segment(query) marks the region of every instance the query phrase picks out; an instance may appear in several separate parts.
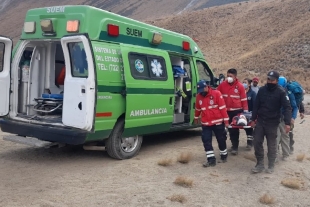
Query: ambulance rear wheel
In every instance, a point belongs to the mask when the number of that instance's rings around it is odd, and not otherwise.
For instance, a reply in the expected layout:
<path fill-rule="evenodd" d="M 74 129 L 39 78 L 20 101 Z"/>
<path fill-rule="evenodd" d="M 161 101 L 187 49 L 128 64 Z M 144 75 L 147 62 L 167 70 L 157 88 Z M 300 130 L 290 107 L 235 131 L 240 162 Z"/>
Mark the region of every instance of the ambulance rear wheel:
<path fill-rule="evenodd" d="M 138 135 L 130 137 L 122 137 L 122 135 L 124 131 L 125 120 L 121 118 L 116 124 L 110 136 L 106 141 L 105 145 L 107 153 L 113 158 L 122 160 L 123 159 L 129 159 L 133 157 L 138 154 L 142 144 L 143 137 Z"/>

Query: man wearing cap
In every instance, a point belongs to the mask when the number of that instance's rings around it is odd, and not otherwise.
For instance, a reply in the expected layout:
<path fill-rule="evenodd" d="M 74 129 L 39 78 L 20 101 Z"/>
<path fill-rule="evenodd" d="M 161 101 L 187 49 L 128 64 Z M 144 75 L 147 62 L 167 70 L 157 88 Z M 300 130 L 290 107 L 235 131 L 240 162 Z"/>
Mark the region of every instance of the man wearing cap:
<path fill-rule="evenodd" d="M 259 81 L 258 77 L 254 77 L 252 80 L 252 84 L 251 89 L 257 94 L 260 87 L 258 85 Z"/>
<path fill-rule="evenodd" d="M 221 92 L 225 102 L 226 103 L 227 111 L 229 118 L 229 123 L 231 123 L 234 117 L 239 115 L 240 113 L 244 112 L 248 112 L 248 106 L 246 93 L 243 85 L 237 78 L 237 70 L 233 68 L 232 68 L 227 71 L 227 80 L 226 80 L 219 85 L 217 89 Z M 237 128 L 229 128 L 229 132 L 231 143 L 232 143 L 231 152 L 232 155 L 237 155 L 238 153 L 239 141 L 240 130 Z"/>
<path fill-rule="evenodd" d="M 227 160 L 226 135 L 225 126 L 227 127 L 229 118 L 226 110 L 226 106 L 223 98 L 221 93 L 217 90 L 213 89 L 209 86 L 205 80 L 200 80 L 197 84 L 197 93 L 195 107 L 195 113 L 194 124 L 198 124 L 199 117 L 201 117 L 200 120 L 202 127 L 202 140 L 207 157 L 207 161 L 202 165 L 205 167 L 216 166 L 216 160 L 213 147 L 212 146 L 212 130 L 216 137 L 220 151 L 220 154 L 222 162 L 226 162 Z"/>
<path fill-rule="evenodd" d="M 263 148 L 264 136 L 266 136 L 268 151 L 268 169 L 265 171 L 268 173 L 273 173 L 274 169 L 274 164 L 276 159 L 277 147 L 277 130 L 280 122 L 281 114 L 281 108 L 283 109 L 283 113 L 285 126 L 285 132 L 289 134 L 291 121 L 292 113 L 290 104 L 289 99 L 284 90 L 278 85 L 279 73 L 276 71 L 270 71 L 267 76 L 267 84 L 259 89 L 254 105 L 251 121 L 250 123 L 252 127 L 255 127 L 254 132 L 254 138 L 253 142 L 254 146 L 255 154 L 257 160 L 257 164 L 252 170 L 253 173 L 261 173 L 264 169 L 264 150 Z"/>

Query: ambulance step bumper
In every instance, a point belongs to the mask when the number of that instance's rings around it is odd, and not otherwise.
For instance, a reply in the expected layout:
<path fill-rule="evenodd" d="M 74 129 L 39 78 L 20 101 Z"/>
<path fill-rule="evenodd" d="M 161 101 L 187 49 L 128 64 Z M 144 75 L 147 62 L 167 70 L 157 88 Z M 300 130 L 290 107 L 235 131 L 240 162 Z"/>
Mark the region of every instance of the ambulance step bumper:
<path fill-rule="evenodd" d="M 8 136 L 3 136 L 3 138 L 4 140 L 13 142 L 28 145 L 33 147 L 40 148 L 44 147 L 46 148 L 50 147 L 54 145 L 57 145 L 57 143 L 55 143 L 47 141 L 40 140 L 36 138 L 28 137 L 19 136 L 13 135 L 6 135 Z"/>

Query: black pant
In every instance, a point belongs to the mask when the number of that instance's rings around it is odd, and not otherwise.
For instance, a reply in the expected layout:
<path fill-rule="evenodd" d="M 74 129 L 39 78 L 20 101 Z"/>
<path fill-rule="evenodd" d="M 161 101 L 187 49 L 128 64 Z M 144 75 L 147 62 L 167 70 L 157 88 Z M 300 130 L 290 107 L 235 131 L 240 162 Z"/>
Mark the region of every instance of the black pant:
<path fill-rule="evenodd" d="M 207 157 L 208 161 L 215 161 L 215 158 L 212 143 L 212 131 L 213 131 L 216 137 L 220 151 L 221 159 L 223 159 L 227 158 L 226 138 L 226 133 L 224 124 L 220 124 L 222 125 L 204 126 L 202 126 L 202 140 Z"/>
<path fill-rule="evenodd" d="M 240 130 L 237 128 L 229 128 L 229 132 L 230 138 L 232 145 L 232 149 L 237 150 L 239 145 L 239 138 Z M 241 113 L 242 113 L 243 110 L 238 110 L 234 111 L 228 111 L 229 121 L 229 123 L 231 123 L 234 116 L 236 116 Z"/>
<path fill-rule="evenodd" d="M 269 164 L 269 166 L 273 166 L 276 158 L 277 148 L 277 132 L 278 124 L 274 124 L 262 123 L 259 120 L 254 130 L 254 143 L 255 155 L 258 163 L 263 163 L 264 157 L 264 147 L 263 149 L 264 136 L 266 136 L 268 151 L 268 155 L 267 153 Z"/>
<path fill-rule="evenodd" d="M 253 146 L 253 128 L 247 128 L 243 129 L 245 130 L 247 137 L 247 145 Z"/>

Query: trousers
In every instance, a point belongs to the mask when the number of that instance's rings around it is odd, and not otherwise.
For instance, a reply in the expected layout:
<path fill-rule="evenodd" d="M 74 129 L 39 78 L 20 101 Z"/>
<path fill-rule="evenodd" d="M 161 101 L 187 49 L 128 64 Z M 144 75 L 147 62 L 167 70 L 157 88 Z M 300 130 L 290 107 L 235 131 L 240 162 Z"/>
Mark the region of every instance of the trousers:
<path fill-rule="evenodd" d="M 233 149 L 237 150 L 239 146 L 239 140 L 240 130 L 237 128 L 230 128 L 228 129 L 230 137 L 230 138 L 232 145 L 232 149 Z M 234 116 L 236 116 L 242 112 L 242 110 L 238 110 L 234 111 L 229 111 L 227 112 L 229 117 L 229 123 L 231 123 Z"/>
<path fill-rule="evenodd" d="M 290 152 L 290 139 L 289 134 L 285 132 L 285 125 L 284 120 L 281 120 L 281 121 L 278 127 L 277 134 L 277 147 L 281 142 L 282 153 L 283 157 L 288 157 Z M 277 148 L 278 151 L 278 147 Z M 278 152 L 277 154 L 279 154 Z"/>
<path fill-rule="evenodd" d="M 263 145 L 264 139 L 266 136 L 268 152 L 267 154 L 269 163 L 269 167 L 270 167 L 274 166 L 275 158 L 276 160 L 277 148 L 277 129 L 279 124 L 275 124 L 263 123 L 260 121 L 258 121 L 256 126 L 254 130 L 254 139 L 253 141 L 255 153 L 256 158 L 258 163 L 263 163 L 264 161 L 264 150 Z"/>
<path fill-rule="evenodd" d="M 213 131 L 217 140 L 220 151 L 221 159 L 223 159 L 227 158 L 226 133 L 224 124 L 219 124 L 221 125 L 206 126 L 202 126 L 202 140 L 207 157 L 208 161 L 212 161 L 215 160 L 214 150 L 212 144 L 212 131 Z"/>

